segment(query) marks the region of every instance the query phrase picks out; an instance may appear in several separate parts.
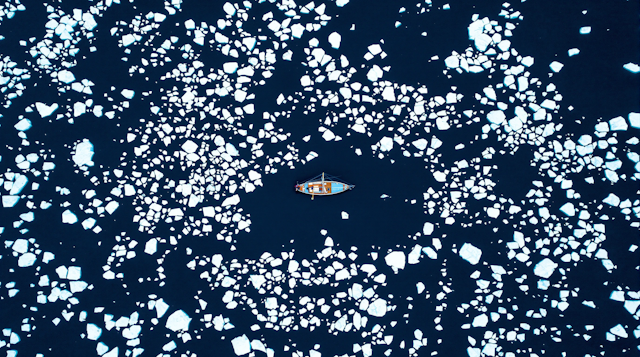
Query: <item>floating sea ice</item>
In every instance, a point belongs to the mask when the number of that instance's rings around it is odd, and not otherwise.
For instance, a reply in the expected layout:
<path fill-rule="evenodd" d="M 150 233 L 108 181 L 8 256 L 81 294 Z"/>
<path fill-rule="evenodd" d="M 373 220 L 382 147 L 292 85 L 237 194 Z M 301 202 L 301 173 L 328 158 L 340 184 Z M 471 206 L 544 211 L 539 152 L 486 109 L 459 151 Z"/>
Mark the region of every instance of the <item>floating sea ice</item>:
<path fill-rule="evenodd" d="M 222 203 L 222 207 L 230 206 L 233 205 L 237 205 L 240 201 L 240 199 L 238 195 L 236 195 L 238 194 L 234 195 L 225 199 Z"/>
<path fill-rule="evenodd" d="M 71 266 L 67 268 L 67 273 L 66 278 L 69 280 L 79 280 L 81 277 L 81 268 L 76 266 Z"/>
<path fill-rule="evenodd" d="M 75 153 L 73 154 L 72 159 L 79 167 L 84 165 L 89 166 L 93 166 L 94 164 L 92 160 L 94 153 L 94 147 L 92 143 L 87 139 L 83 139 L 83 141 L 77 144 L 74 149 Z"/>
<path fill-rule="evenodd" d="M 338 7 L 342 7 L 349 3 L 349 0 L 336 0 L 336 4 Z"/>
<path fill-rule="evenodd" d="M 62 214 L 62 221 L 63 223 L 72 224 L 76 223 L 78 221 L 77 217 L 74 213 L 67 209 Z"/>
<path fill-rule="evenodd" d="M 488 322 L 488 317 L 486 314 L 483 314 L 476 316 L 473 321 L 472 324 L 473 327 L 486 327 L 486 326 Z"/>
<path fill-rule="evenodd" d="M 575 215 L 576 211 L 574 206 L 573 203 L 569 202 L 568 202 L 561 206 L 559 210 L 568 216 L 572 217 Z"/>
<path fill-rule="evenodd" d="M 562 63 L 555 61 L 554 61 L 548 66 L 552 69 L 551 70 L 557 73 L 558 72 L 562 69 L 564 65 Z"/>
<path fill-rule="evenodd" d="M 223 10 L 225 11 L 228 16 L 233 16 L 236 12 L 236 10 L 233 4 L 226 2 L 223 6 Z"/>
<path fill-rule="evenodd" d="M 370 315 L 377 317 L 382 317 L 386 314 L 387 310 L 387 304 L 386 300 L 379 298 L 375 300 L 368 306 L 367 311 Z"/>
<path fill-rule="evenodd" d="M 198 144 L 197 144 L 190 140 L 188 140 L 181 146 L 184 151 L 188 153 L 195 153 L 199 147 Z"/>
<path fill-rule="evenodd" d="M 19 131 L 25 131 L 29 130 L 32 126 L 32 124 L 30 120 L 26 118 L 22 118 L 18 123 L 14 125 L 14 128 Z"/>
<path fill-rule="evenodd" d="M 238 68 L 238 63 L 236 62 L 228 62 L 223 64 L 223 69 L 225 73 L 232 74 L 236 72 Z"/>
<path fill-rule="evenodd" d="M 144 251 L 146 254 L 153 255 L 157 250 L 157 240 L 154 238 L 153 238 L 146 242 Z"/>
<path fill-rule="evenodd" d="M 99 339 L 102 333 L 102 329 L 96 325 L 92 323 L 88 323 L 90 324 L 87 324 L 87 338 L 91 340 L 95 341 Z"/>
<path fill-rule="evenodd" d="M 63 82 L 67 84 L 71 83 L 71 82 L 75 81 L 75 77 L 72 72 L 71 72 L 67 70 L 63 70 L 59 72 L 58 73 L 58 79 Z"/>
<path fill-rule="evenodd" d="M 626 120 L 621 116 L 616 117 L 610 120 L 609 121 L 610 130 L 613 131 L 625 131 L 629 128 L 628 127 Z"/>
<path fill-rule="evenodd" d="M 640 67 L 638 64 L 629 62 L 622 67 L 625 69 L 633 73 L 639 73 L 640 71 Z"/>
<path fill-rule="evenodd" d="M 371 82 L 375 82 L 383 76 L 383 72 L 381 68 L 377 65 L 375 65 L 368 71 L 367 76 L 367 77 Z"/>
<path fill-rule="evenodd" d="M 495 110 L 490 112 L 487 114 L 487 120 L 493 124 L 499 125 L 501 124 L 505 121 L 506 117 L 503 111 L 499 110 Z"/>
<path fill-rule="evenodd" d="M 380 150 L 383 151 L 388 151 L 392 150 L 393 146 L 393 139 L 385 136 L 379 142 Z"/>
<path fill-rule="evenodd" d="M 394 268 L 394 270 L 400 269 L 404 269 L 406 260 L 405 253 L 400 251 L 393 251 L 386 256 L 385 259 L 386 264 L 393 268 Z"/>
<path fill-rule="evenodd" d="M 541 261 L 535 265 L 534 270 L 534 274 L 542 278 L 549 278 L 554 272 L 558 265 L 550 259 L 546 258 Z"/>
<path fill-rule="evenodd" d="M 591 27 L 589 26 L 584 26 L 586 27 L 581 27 L 579 31 L 580 34 L 589 34 L 591 31 Z"/>
<path fill-rule="evenodd" d="M 250 352 L 251 352 L 251 343 L 247 336 L 246 335 L 242 335 L 235 338 L 231 341 L 233 348 L 235 354 L 239 356 L 244 355 Z"/>
<path fill-rule="evenodd" d="M 330 141 L 336 138 L 335 134 L 330 130 L 328 129 L 326 129 L 323 134 L 322 136 L 324 140 L 329 141 Z"/>
<path fill-rule="evenodd" d="M 631 126 L 635 128 L 639 128 L 640 130 L 640 113 L 636 113 L 632 112 L 633 113 L 629 113 L 628 118 Z M 634 139 L 629 139 L 632 140 Z"/>
<path fill-rule="evenodd" d="M 169 329 L 175 332 L 182 331 L 187 331 L 190 323 L 192 319 L 182 310 L 178 310 L 171 314 L 168 318 L 165 326 Z"/>
<path fill-rule="evenodd" d="M 37 258 L 35 254 L 29 252 L 21 255 L 18 260 L 18 266 L 21 267 L 28 267 L 34 265 L 35 262 Z"/>
<path fill-rule="evenodd" d="M 610 329 L 610 333 L 619 337 L 624 338 L 628 338 L 628 334 L 624 328 L 621 324 L 618 324 Z"/>
<path fill-rule="evenodd" d="M 428 144 L 428 142 L 426 139 L 422 138 L 412 142 L 413 145 L 419 150 L 425 150 Z"/>
<path fill-rule="evenodd" d="M 341 36 L 339 33 L 335 32 L 334 32 L 329 35 L 328 40 L 332 47 L 336 49 L 339 49 L 341 42 Z"/>
<path fill-rule="evenodd" d="M 460 248 L 459 253 L 459 254 L 462 258 L 470 263 L 470 264 L 475 265 L 479 263 L 482 253 L 482 251 L 471 244 L 469 243 L 464 243 L 464 245 Z"/>
<path fill-rule="evenodd" d="M 450 68 L 454 69 L 459 67 L 460 63 L 460 62 L 459 58 L 455 55 L 451 55 L 445 59 L 445 65 L 449 68 Z"/>
<path fill-rule="evenodd" d="M 568 50 L 568 56 L 571 57 L 576 55 L 580 53 L 580 50 L 577 48 L 573 48 Z"/>
<path fill-rule="evenodd" d="M 349 219 L 349 214 L 347 212 L 343 211 L 342 210 L 341 215 L 342 219 L 345 220 Z"/>
<path fill-rule="evenodd" d="M 225 145 L 225 149 L 228 154 L 232 156 L 239 156 L 239 152 L 234 145 L 230 143 L 226 143 Z"/>
<path fill-rule="evenodd" d="M 40 102 L 36 102 L 36 108 L 38 112 L 42 118 L 46 117 L 50 115 L 57 109 L 58 109 L 58 105 L 57 103 L 53 103 L 53 104 L 49 106 L 45 104 Z"/>
<path fill-rule="evenodd" d="M 618 206 L 620 203 L 620 198 L 616 195 L 612 193 L 610 193 L 604 200 L 603 198 L 603 202 L 612 206 Z"/>
<path fill-rule="evenodd" d="M 432 234 L 434 230 L 434 226 L 433 224 L 429 222 L 425 222 L 423 226 L 423 234 L 426 235 L 430 235 Z"/>
<path fill-rule="evenodd" d="M 121 95 L 126 98 L 128 99 L 132 99 L 134 97 L 135 93 L 133 90 L 128 89 L 124 89 L 121 91 Z"/>

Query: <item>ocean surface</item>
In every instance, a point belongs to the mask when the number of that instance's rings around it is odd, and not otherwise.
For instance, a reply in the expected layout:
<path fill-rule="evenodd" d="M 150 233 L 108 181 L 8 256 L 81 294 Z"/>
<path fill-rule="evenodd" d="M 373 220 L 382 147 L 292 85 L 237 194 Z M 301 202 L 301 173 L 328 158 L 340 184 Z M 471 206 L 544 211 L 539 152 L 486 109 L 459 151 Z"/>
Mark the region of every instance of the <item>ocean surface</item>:
<path fill-rule="evenodd" d="M 292 0 L 212 1 L 1 1 L 0 6 L 0 240 L 0 356 L 259 356 L 502 356 L 637 356 L 640 349 L 640 260 L 638 255 L 640 218 L 640 61 L 638 1 L 390 1 L 347 0 L 298 2 Z M 295 193 L 294 186 L 324 172 L 356 186 L 353 190 L 326 198 Z"/>

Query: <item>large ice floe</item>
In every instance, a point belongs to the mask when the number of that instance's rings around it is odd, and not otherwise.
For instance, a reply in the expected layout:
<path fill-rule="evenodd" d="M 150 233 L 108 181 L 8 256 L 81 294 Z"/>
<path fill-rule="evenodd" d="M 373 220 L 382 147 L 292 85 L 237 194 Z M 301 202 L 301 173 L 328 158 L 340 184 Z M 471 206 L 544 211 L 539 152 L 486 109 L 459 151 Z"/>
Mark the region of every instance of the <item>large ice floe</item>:
<path fill-rule="evenodd" d="M 637 277 L 638 264 L 640 111 L 636 96 L 624 96 L 625 82 L 585 87 L 616 91 L 600 111 L 595 103 L 580 103 L 572 89 L 598 77 L 584 66 L 607 33 L 623 34 L 624 20 L 611 32 L 582 7 L 559 27 L 539 26 L 528 2 L 491 4 L 418 2 L 404 4 L 348 1 L 255 0 L 217 3 L 176 0 L 160 2 L 116 1 L 25 3 L 0 0 L 0 88 L 3 110 L 0 116 L 0 186 L 1 286 L 0 353 L 9 357 L 74 355 L 123 356 L 399 356 L 636 356 L 640 348 L 640 288 Z M 381 177 L 333 200 L 312 201 L 281 189 L 297 177 L 342 159 L 356 181 Z M 606 56 L 607 76 L 637 84 L 638 58 Z M 638 11 L 630 1 L 614 5 L 631 16 Z M 531 38 L 556 52 L 540 55 Z"/>

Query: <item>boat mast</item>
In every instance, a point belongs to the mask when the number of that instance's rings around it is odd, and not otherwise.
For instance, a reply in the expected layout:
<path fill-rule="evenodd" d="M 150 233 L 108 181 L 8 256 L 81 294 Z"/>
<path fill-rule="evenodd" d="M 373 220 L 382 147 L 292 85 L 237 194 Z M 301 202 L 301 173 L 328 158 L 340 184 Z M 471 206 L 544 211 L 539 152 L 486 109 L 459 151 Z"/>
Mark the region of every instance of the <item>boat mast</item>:
<path fill-rule="evenodd" d="M 324 183 L 324 178 L 325 174 L 323 171 L 322 175 L 322 179 L 321 183 L 322 191 L 326 193 L 326 191 Z"/>

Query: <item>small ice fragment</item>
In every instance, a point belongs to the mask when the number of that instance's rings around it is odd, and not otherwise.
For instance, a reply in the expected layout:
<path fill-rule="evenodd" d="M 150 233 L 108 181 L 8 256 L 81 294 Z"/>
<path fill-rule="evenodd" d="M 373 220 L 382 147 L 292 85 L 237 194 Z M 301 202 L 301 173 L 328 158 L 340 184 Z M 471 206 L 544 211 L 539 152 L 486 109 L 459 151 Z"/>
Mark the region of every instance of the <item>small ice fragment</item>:
<path fill-rule="evenodd" d="M 577 48 L 573 48 L 568 50 L 568 56 L 571 57 L 579 54 L 580 52 L 581 51 Z"/>
<path fill-rule="evenodd" d="M 433 224 L 429 222 L 425 222 L 423 226 L 423 234 L 426 235 L 430 235 L 432 234 L 434 230 L 434 226 Z"/>
<path fill-rule="evenodd" d="M 534 274 L 545 279 L 550 277 L 558 266 L 558 264 L 554 262 L 550 259 L 546 258 L 541 261 L 535 265 L 534 270 Z"/>
<path fill-rule="evenodd" d="M 36 102 L 36 108 L 38 112 L 42 118 L 46 117 L 50 115 L 57 109 L 58 109 L 58 105 L 57 103 L 53 103 L 53 104 L 49 106 L 45 104 L 40 102 Z"/>
<path fill-rule="evenodd" d="M 235 338 L 231 341 L 233 348 L 234 352 L 237 356 L 241 356 L 247 354 L 252 351 L 251 350 L 251 345 L 250 341 L 246 335 L 242 335 Z"/>
<path fill-rule="evenodd" d="M 77 144 L 74 149 L 75 153 L 73 154 L 72 159 L 79 167 L 84 165 L 89 166 L 93 166 L 94 164 L 92 160 L 94 153 L 94 147 L 92 143 L 87 139 L 83 139 L 83 141 Z"/>
<path fill-rule="evenodd" d="M 612 193 L 610 193 L 603 201 L 603 202 L 612 206 L 618 206 L 620 203 L 620 198 L 616 195 Z"/>
<path fill-rule="evenodd" d="M 393 268 L 398 269 L 404 269 L 406 261 L 405 257 L 405 253 L 401 251 L 393 251 L 386 256 L 385 259 L 386 264 Z"/>
<path fill-rule="evenodd" d="M 339 33 L 335 32 L 334 32 L 329 35 L 328 40 L 332 47 L 336 49 L 339 49 L 341 42 L 341 36 Z"/>
<path fill-rule="evenodd" d="M 427 140 L 423 138 L 411 142 L 418 150 L 425 150 L 428 144 Z"/>
<path fill-rule="evenodd" d="M 223 5 L 223 9 L 228 16 L 233 16 L 236 12 L 236 10 L 232 3 L 227 2 Z"/>
<path fill-rule="evenodd" d="M 385 136 L 379 142 L 380 150 L 383 151 L 388 151 L 392 150 L 393 146 L 393 139 Z"/>
<path fill-rule="evenodd" d="M 190 140 L 188 140 L 181 146 L 184 151 L 188 153 L 195 153 L 198 149 L 199 148 L 198 144 L 197 144 Z"/>
<path fill-rule="evenodd" d="M 581 27 L 579 31 L 580 34 L 589 34 L 591 31 L 591 27 L 589 26 L 584 26 L 586 27 Z"/>
<path fill-rule="evenodd" d="M 237 205 L 240 201 L 240 199 L 238 195 L 236 195 L 238 194 L 234 195 L 225 199 L 222 204 L 222 207 L 225 207 L 233 205 Z"/>
<path fill-rule="evenodd" d="M 146 254 L 153 255 L 157 250 L 157 240 L 154 238 L 153 238 L 146 242 L 144 251 Z"/>
<path fill-rule="evenodd" d="M 238 68 L 238 63 L 236 62 L 228 62 L 223 64 L 223 69 L 225 73 L 232 74 L 236 72 Z"/>
<path fill-rule="evenodd" d="M 349 214 L 347 212 L 343 211 L 342 210 L 341 215 L 342 219 L 345 220 L 349 219 Z"/>
<path fill-rule="evenodd" d="M 23 254 L 19 257 L 18 262 L 18 266 L 21 267 L 28 267 L 34 265 L 34 264 L 36 260 L 36 255 L 32 253 L 28 252 L 28 253 Z"/>
<path fill-rule="evenodd" d="M 25 131 L 29 130 L 32 126 L 32 124 L 30 120 L 26 118 L 22 118 L 18 123 L 14 125 L 14 128 L 19 131 Z"/>
<path fill-rule="evenodd" d="M 87 338 L 91 340 L 95 341 L 99 339 L 102 333 L 102 329 L 96 325 L 92 323 L 88 323 L 90 324 L 87 324 Z"/>
<path fill-rule="evenodd" d="M 386 300 L 379 298 L 375 300 L 368 306 L 367 311 L 370 315 L 377 317 L 382 317 L 386 314 L 387 310 L 387 304 Z"/>
<path fill-rule="evenodd" d="M 336 136 L 335 135 L 331 130 L 327 129 L 326 129 L 323 134 L 322 136 L 325 141 L 330 141 L 334 139 L 335 139 Z"/>
<path fill-rule="evenodd" d="M 493 124 L 499 125 L 501 124 L 505 121 L 506 117 L 503 111 L 499 110 L 495 110 L 490 112 L 487 114 L 487 120 Z"/>
<path fill-rule="evenodd" d="M 630 125 L 635 128 L 639 128 L 640 130 L 640 113 L 631 112 L 633 113 L 629 113 L 628 117 Z M 637 142 L 637 138 L 635 138 L 636 144 Z M 630 141 L 634 139 L 633 137 Z"/>
<path fill-rule="evenodd" d="M 225 144 L 225 150 L 229 155 L 234 156 L 239 156 L 239 152 L 233 144 L 228 142 L 228 143 Z"/>
<path fill-rule="evenodd" d="M 121 91 L 121 95 L 126 98 L 128 99 L 132 99 L 134 97 L 135 93 L 133 90 L 128 89 L 124 89 Z"/>
<path fill-rule="evenodd" d="M 59 72 L 58 73 L 58 79 L 63 82 L 67 84 L 71 83 L 71 82 L 75 81 L 75 77 L 72 72 L 71 72 L 67 70 L 63 70 Z"/>
<path fill-rule="evenodd" d="M 552 69 L 551 70 L 557 73 L 558 72 L 562 69 L 564 65 L 562 63 L 555 61 L 554 61 L 548 66 Z"/>
<path fill-rule="evenodd" d="M 182 331 L 186 331 L 188 330 L 191 319 L 183 310 L 178 310 L 171 314 L 168 318 L 165 326 L 169 329 L 175 332 Z"/>
<path fill-rule="evenodd" d="M 342 7 L 349 3 L 349 0 L 336 0 L 336 4 L 338 7 Z"/>
<path fill-rule="evenodd" d="M 461 247 L 459 251 L 459 255 L 465 260 L 469 262 L 470 264 L 475 265 L 479 263 L 482 253 L 482 251 L 471 244 L 469 243 L 464 243 L 462 247 Z"/>
<path fill-rule="evenodd" d="M 486 326 L 488 322 L 488 317 L 486 314 L 483 314 L 476 316 L 473 321 L 472 324 L 473 327 L 486 327 Z"/>
<path fill-rule="evenodd" d="M 628 127 L 626 120 L 621 116 L 616 117 L 610 120 L 609 121 L 610 130 L 613 131 L 625 131 L 629 128 Z"/>
<path fill-rule="evenodd" d="M 612 334 L 622 338 L 628 338 L 628 334 L 624 328 L 621 324 L 618 324 L 610 329 L 610 333 L 612 333 Z"/>
<path fill-rule="evenodd" d="M 639 73 L 640 71 L 640 67 L 639 65 L 635 63 L 630 62 L 624 65 L 623 64 L 623 68 L 630 72 L 635 73 Z"/>
<path fill-rule="evenodd" d="M 560 211 L 564 213 L 568 216 L 574 217 L 573 216 L 575 215 L 576 211 L 574 206 L 573 203 L 569 202 L 568 202 L 564 204 L 564 205 L 560 207 Z"/>
<path fill-rule="evenodd" d="M 62 214 L 62 221 L 63 223 L 72 224 L 76 223 L 78 221 L 77 217 L 74 213 L 67 209 Z"/>
<path fill-rule="evenodd" d="M 69 280 L 79 280 L 81 277 L 81 268 L 76 266 L 69 266 L 67 270 L 67 277 L 65 277 Z"/>

